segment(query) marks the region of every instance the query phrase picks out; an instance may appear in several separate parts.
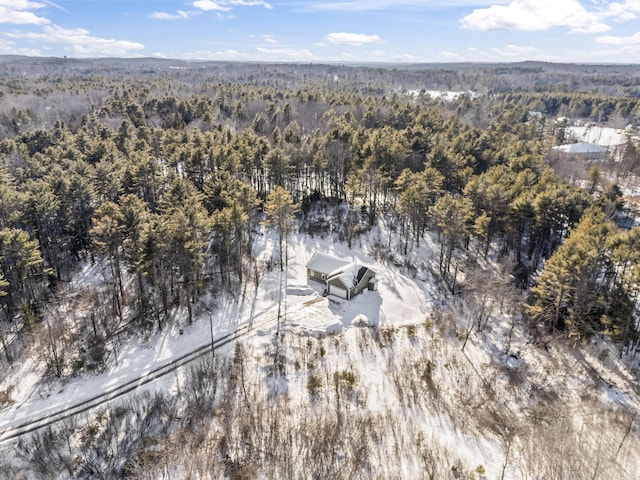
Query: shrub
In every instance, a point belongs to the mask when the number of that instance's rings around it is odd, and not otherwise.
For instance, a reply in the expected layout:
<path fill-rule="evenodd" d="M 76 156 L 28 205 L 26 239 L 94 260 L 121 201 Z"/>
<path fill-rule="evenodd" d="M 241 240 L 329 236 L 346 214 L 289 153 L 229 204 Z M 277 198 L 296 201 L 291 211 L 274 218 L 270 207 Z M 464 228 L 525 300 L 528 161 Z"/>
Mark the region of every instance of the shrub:
<path fill-rule="evenodd" d="M 409 325 L 407 328 L 407 335 L 409 339 L 414 340 L 416 339 L 417 335 L 417 329 L 415 325 Z"/>
<path fill-rule="evenodd" d="M 385 344 L 381 346 L 387 346 L 393 343 L 395 337 L 396 329 L 393 327 L 387 327 L 380 330 L 382 340 Z"/>
<path fill-rule="evenodd" d="M 7 407 L 11 405 L 16 402 L 12 399 L 12 394 L 14 387 L 15 386 L 11 385 L 4 390 L 0 390 L 0 409 Z"/>
<path fill-rule="evenodd" d="M 418 373 L 421 381 L 427 383 L 432 383 L 432 376 L 434 365 L 429 359 L 425 362 L 420 362 L 422 361 L 417 362 L 415 366 Z"/>
<path fill-rule="evenodd" d="M 78 373 L 84 368 L 85 364 L 85 360 L 81 357 L 77 357 L 72 360 L 71 364 L 72 374 L 76 374 Z"/>
<path fill-rule="evenodd" d="M 322 381 L 320 377 L 314 373 L 310 373 L 307 382 L 307 387 L 308 393 L 312 396 L 317 396 L 322 388 Z"/>
<path fill-rule="evenodd" d="M 430 317 L 426 317 L 423 323 L 425 330 L 430 330 L 433 326 L 433 321 Z"/>
<path fill-rule="evenodd" d="M 334 379 L 337 383 L 341 383 L 353 390 L 357 383 L 357 377 L 352 371 L 348 370 L 343 370 L 341 371 L 336 371 L 334 374 Z"/>

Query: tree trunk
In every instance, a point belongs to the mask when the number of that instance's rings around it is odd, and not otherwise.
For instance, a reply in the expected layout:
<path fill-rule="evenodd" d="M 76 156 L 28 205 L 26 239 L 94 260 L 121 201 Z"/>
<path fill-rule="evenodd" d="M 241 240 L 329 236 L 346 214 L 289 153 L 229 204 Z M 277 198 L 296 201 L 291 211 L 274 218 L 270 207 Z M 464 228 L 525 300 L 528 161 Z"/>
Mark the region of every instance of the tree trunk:
<path fill-rule="evenodd" d="M 13 356 L 12 356 L 10 351 L 9 350 L 9 346 L 7 342 L 4 330 L 1 326 L 0 328 L 0 342 L 2 343 L 3 351 L 4 349 L 6 359 L 9 364 L 13 363 Z"/>

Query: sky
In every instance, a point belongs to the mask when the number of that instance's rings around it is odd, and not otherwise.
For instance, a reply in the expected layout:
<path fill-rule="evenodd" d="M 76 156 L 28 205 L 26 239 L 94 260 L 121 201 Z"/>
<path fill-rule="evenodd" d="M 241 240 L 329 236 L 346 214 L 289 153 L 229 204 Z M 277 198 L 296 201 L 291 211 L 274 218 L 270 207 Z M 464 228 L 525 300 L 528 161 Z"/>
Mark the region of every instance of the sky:
<path fill-rule="evenodd" d="M 529 60 L 584 63 L 640 63 L 640 0 L 352 0 L 177 0 L 69 0 L 0 0 L 0 54 L 69 57 L 154 57 L 195 60 L 331 63 L 371 62 L 411 63 L 424 62 L 513 62 Z"/>

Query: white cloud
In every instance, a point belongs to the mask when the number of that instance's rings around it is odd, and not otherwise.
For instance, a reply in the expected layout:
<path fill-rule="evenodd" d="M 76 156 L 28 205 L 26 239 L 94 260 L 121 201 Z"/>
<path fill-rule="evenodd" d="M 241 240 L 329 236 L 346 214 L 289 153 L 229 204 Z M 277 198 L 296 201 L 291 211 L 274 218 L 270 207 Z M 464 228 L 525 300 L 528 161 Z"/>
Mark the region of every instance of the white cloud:
<path fill-rule="evenodd" d="M 385 61 L 391 60 L 393 62 L 408 63 L 412 63 L 421 62 L 424 60 L 419 57 L 409 54 L 394 54 L 389 57 L 388 58 L 387 56 Z"/>
<path fill-rule="evenodd" d="M 503 48 L 492 48 L 490 51 L 492 57 L 512 61 L 523 61 L 536 58 L 540 53 L 537 48 L 528 46 L 508 45 Z"/>
<path fill-rule="evenodd" d="M 274 62 L 278 61 L 287 62 L 305 62 L 316 61 L 317 59 L 309 50 L 303 49 L 257 47 L 254 52 L 244 52 L 233 49 L 229 49 L 221 51 L 193 51 L 179 56 L 182 58 L 192 60 L 215 60 L 238 61 L 255 61 Z"/>
<path fill-rule="evenodd" d="M 229 2 L 231 5 L 244 6 L 261 6 L 267 9 L 271 9 L 274 7 L 268 3 L 264 1 L 260 0 L 232 0 Z"/>
<path fill-rule="evenodd" d="M 33 49 L 16 47 L 15 42 L 7 40 L 0 38 L 0 54 L 15 55 L 39 56 L 43 55 L 42 51 L 37 49 Z"/>
<path fill-rule="evenodd" d="M 460 7 L 469 6 L 474 7 L 499 3 L 508 3 L 508 0 L 404 0 L 400 1 L 394 0 L 346 0 L 342 1 L 316 2 L 305 4 L 306 8 L 313 10 L 340 11 L 365 11 L 390 9 L 397 10 L 403 8 L 418 8 L 423 9 L 427 8 Z"/>
<path fill-rule="evenodd" d="M 43 25 L 51 23 L 48 19 L 37 15 L 31 11 L 43 8 L 47 4 L 39 2 L 34 2 L 26 0 L 0 0 L 0 24 L 37 25 Z"/>
<path fill-rule="evenodd" d="M 309 50 L 305 49 L 279 48 L 272 48 L 256 47 L 257 52 L 261 54 L 261 58 L 258 60 L 273 61 L 311 61 L 316 59 L 314 55 Z"/>
<path fill-rule="evenodd" d="M 443 51 L 438 53 L 438 56 L 442 61 L 447 62 L 455 62 L 464 61 L 465 57 L 457 53 L 448 51 Z"/>
<path fill-rule="evenodd" d="M 89 31 L 81 28 L 66 29 L 55 25 L 46 25 L 41 32 L 20 32 L 4 33 L 7 38 L 18 38 L 31 40 L 46 44 L 66 44 L 65 49 L 73 54 L 80 56 L 129 56 L 133 51 L 142 50 L 144 45 L 132 41 L 109 39 L 91 36 Z"/>
<path fill-rule="evenodd" d="M 470 47 L 463 53 L 448 51 L 439 52 L 437 55 L 441 61 L 450 62 L 514 62 L 531 60 L 550 61 L 561 61 L 557 58 L 553 59 L 546 54 L 535 47 L 510 44 L 500 48 L 495 47 L 484 50 L 479 48 Z"/>
<path fill-rule="evenodd" d="M 268 9 L 273 9 L 272 5 L 263 0 L 220 0 L 216 1 L 210 0 L 197 0 L 192 3 L 194 7 L 204 11 L 212 11 L 227 12 L 232 10 L 234 6 L 249 7 L 259 6 Z"/>
<path fill-rule="evenodd" d="M 538 31 L 559 27 L 569 28 L 571 33 L 599 33 L 610 30 L 610 27 L 601 21 L 601 12 L 592 13 L 586 10 L 578 0 L 514 0 L 508 5 L 493 5 L 488 8 L 478 9 L 461 19 L 462 28 L 484 31 L 505 30 Z"/>
<path fill-rule="evenodd" d="M 530 46 L 510 45 L 499 48 L 468 48 L 462 52 L 443 51 L 438 54 L 439 60 L 447 62 L 513 62 L 529 60 L 534 61 L 582 63 L 629 63 L 629 59 L 640 58 L 640 45 L 615 46 L 613 48 L 576 50 L 569 48 L 558 47 L 551 52 Z"/>
<path fill-rule="evenodd" d="M 344 52 L 340 54 L 338 58 L 343 61 L 351 62 L 355 62 L 363 60 L 362 59 L 362 58 L 351 53 Z"/>
<path fill-rule="evenodd" d="M 163 12 L 153 12 L 150 17 L 154 19 L 165 20 L 172 20 L 187 19 L 191 16 L 190 12 L 179 10 L 174 14 Z"/>
<path fill-rule="evenodd" d="M 81 28 L 75 28 L 69 29 L 60 27 L 52 23 L 48 18 L 37 15 L 32 11 L 49 6 L 65 11 L 63 8 L 48 0 L 40 2 L 28 0 L 0 0 L 0 24 L 31 25 L 32 29 L 28 31 L 20 30 L 0 33 L 4 38 L 0 40 L 0 53 L 7 53 L 33 55 L 41 55 L 48 50 L 52 44 L 62 44 L 67 52 L 80 56 L 128 56 L 133 52 L 145 48 L 140 43 L 123 40 L 110 39 L 91 36 L 89 31 Z M 37 48 L 31 48 L 15 43 L 16 39 L 26 40 L 37 44 Z"/>
<path fill-rule="evenodd" d="M 274 44 L 278 44 L 278 42 L 274 35 L 262 35 L 262 38 L 265 43 Z"/>
<path fill-rule="evenodd" d="M 621 3 L 619 2 L 614 2 L 609 5 L 604 13 L 604 16 L 613 18 L 614 20 L 622 22 L 632 20 L 636 18 L 638 13 L 640 13 L 640 0 L 627 0 Z"/>
<path fill-rule="evenodd" d="M 199 9 L 206 11 L 229 11 L 232 9 L 223 5 L 219 2 L 215 2 L 211 0 L 198 0 L 193 2 L 193 6 Z"/>
<path fill-rule="evenodd" d="M 231 61 L 250 60 L 249 56 L 246 54 L 233 49 L 229 49 L 222 51 L 206 51 L 198 50 L 181 55 L 181 58 L 192 60 L 226 60 Z"/>
<path fill-rule="evenodd" d="M 359 34 L 353 33 L 340 32 L 336 33 L 331 33 L 326 36 L 326 40 L 330 43 L 339 45 L 354 46 L 361 46 L 366 44 L 382 42 L 382 39 L 377 35 Z"/>
<path fill-rule="evenodd" d="M 597 43 L 611 45 L 627 46 L 634 45 L 640 45 L 640 32 L 638 32 L 633 35 L 627 37 L 609 36 L 604 36 L 596 38 L 595 41 Z"/>

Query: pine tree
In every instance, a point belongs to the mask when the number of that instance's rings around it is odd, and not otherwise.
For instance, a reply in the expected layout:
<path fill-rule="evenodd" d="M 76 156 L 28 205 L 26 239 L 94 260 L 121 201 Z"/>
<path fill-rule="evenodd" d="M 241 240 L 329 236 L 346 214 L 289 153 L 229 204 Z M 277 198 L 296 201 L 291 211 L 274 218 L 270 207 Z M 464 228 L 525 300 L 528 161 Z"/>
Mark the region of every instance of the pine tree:
<path fill-rule="evenodd" d="M 422 172 L 416 173 L 412 173 L 407 169 L 405 169 L 395 184 L 401 190 L 399 202 L 399 209 L 408 221 L 412 228 L 412 236 L 418 246 L 430 215 L 430 209 L 434 205 L 443 183 L 443 177 L 435 168 L 427 167 Z"/>
<path fill-rule="evenodd" d="M 534 300 L 527 308 L 532 321 L 545 325 L 548 331 L 552 332 L 558 329 L 566 330 L 570 336 L 578 338 L 591 335 L 595 331 L 602 330 L 601 320 L 603 313 L 603 304 L 610 289 L 610 268 L 607 245 L 609 238 L 615 227 L 607 221 L 603 211 L 591 207 L 585 213 L 578 225 L 570 231 L 568 238 L 547 261 L 532 290 Z"/>
<path fill-rule="evenodd" d="M 41 267 L 43 262 L 40 252 L 40 246 L 36 240 L 31 240 L 27 232 L 20 229 L 5 229 L 0 230 L 0 274 L 3 278 L 3 289 L 7 298 L 6 302 L 8 310 L 7 317 L 12 320 L 17 306 L 24 302 L 31 308 L 36 307 L 38 302 L 42 300 L 44 292 L 43 287 L 44 275 L 49 273 Z"/>
<path fill-rule="evenodd" d="M 189 324 L 193 320 L 192 303 L 200 287 L 211 222 L 206 210 L 203 206 L 201 196 L 191 182 L 185 179 L 176 179 L 161 200 L 162 216 L 166 230 L 167 236 L 164 240 L 164 248 L 168 255 L 168 264 L 176 267 L 183 293 L 182 302 L 187 307 Z"/>
<path fill-rule="evenodd" d="M 292 226 L 292 220 L 299 210 L 299 206 L 292 201 L 290 193 L 278 185 L 268 196 L 265 206 L 266 219 L 264 223 L 269 228 L 275 231 L 278 235 L 280 259 L 280 270 L 284 270 L 285 259 L 283 253 L 283 244 L 286 240 Z"/>
<path fill-rule="evenodd" d="M 1 344 L 7 360 L 10 364 L 13 360 L 13 356 L 9 350 L 9 345 L 8 345 L 2 321 L 0 321 L 0 344 Z M 8 283 L 1 272 L 0 275 L 0 297 L 4 297 L 8 294 L 7 289 L 9 286 L 9 281 Z"/>
<path fill-rule="evenodd" d="M 608 313 L 610 329 L 614 339 L 620 341 L 620 354 L 622 355 L 625 346 L 628 353 L 634 345 L 638 347 L 640 339 L 635 315 L 638 307 L 638 299 L 640 295 L 640 226 L 632 229 L 620 231 L 610 239 L 608 247 L 611 251 L 612 268 L 615 275 L 613 281 L 617 294 L 612 297 L 623 301 L 618 303 L 618 308 L 610 308 Z"/>
<path fill-rule="evenodd" d="M 124 217 L 120 206 L 113 202 L 107 201 L 102 204 L 96 211 L 94 217 L 93 226 L 90 232 L 93 242 L 94 248 L 100 253 L 108 256 L 112 269 L 112 276 L 115 280 L 113 294 L 114 305 L 119 317 L 122 319 L 122 313 L 124 298 L 124 291 L 121 267 L 121 249 L 124 238 Z"/>
<path fill-rule="evenodd" d="M 129 270 L 136 274 L 136 292 L 138 312 L 138 318 L 144 319 L 149 303 L 144 281 L 143 242 L 144 229 L 149 220 L 149 213 L 146 203 L 135 195 L 127 194 L 120 197 L 120 202 L 122 214 L 123 240 L 123 251 L 124 257 L 129 266 Z"/>
<path fill-rule="evenodd" d="M 473 209 L 470 200 L 462 196 L 453 196 L 449 194 L 445 194 L 439 198 L 434 208 L 433 216 L 437 227 L 441 237 L 441 247 L 439 263 L 440 273 L 444 275 L 450 272 L 450 267 L 453 253 L 455 249 L 466 245 L 474 226 L 473 217 Z"/>

